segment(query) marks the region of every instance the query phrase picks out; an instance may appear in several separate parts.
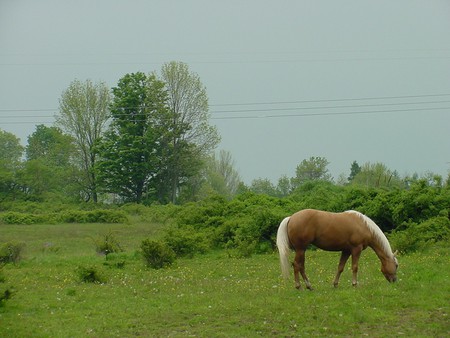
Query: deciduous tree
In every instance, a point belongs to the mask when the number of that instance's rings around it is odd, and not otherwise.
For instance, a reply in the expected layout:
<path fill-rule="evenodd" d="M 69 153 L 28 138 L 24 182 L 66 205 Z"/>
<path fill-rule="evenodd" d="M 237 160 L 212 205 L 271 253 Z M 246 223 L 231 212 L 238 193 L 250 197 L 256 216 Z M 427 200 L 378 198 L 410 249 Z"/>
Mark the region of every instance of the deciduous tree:
<path fill-rule="evenodd" d="M 109 116 L 110 93 L 108 87 L 103 82 L 93 83 L 89 79 L 84 82 L 75 79 L 63 93 L 60 99 L 59 113 L 56 117 L 57 126 L 61 127 L 64 131 L 73 137 L 78 150 L 79 160 L 79 165 L 84 175 L 85 187 L 88 197 L 92 197 L 93 201 L 97 203 L 97 180 L 94 168 L 97 160 L 97 155 L 94 148 L 106 126 Z"/>
<path fill-rule="evenodd" d="M 28 137 L 28 143 L 26 149 L 26 161 L 21 176 L 21 182 L 26 188 L 26 192 L 29 198 L 40 200 L 50 198 L 50 192 L 54 197 L 59 199 L 64 198 L 73 200 L 80 197 L 80 193 L 76 190 L 77 182 L 79 182 L 79 171 L 74 165 L 73 159 L 76 155 L 74 141 L 72 137 L 63 133 L 58 127 L 48 127 L 44 125 L 37 125 L 35 132 Z M 78 189 L 83 189 L 79 185 Z"/>
<path fill-rule="evenodd" d="M 377 188 L 382 187 L 398 187 L 402 185 L 401 180 L 397 172 L 392 170 L 388 169 L 386 165 L 380 162 L 374 163 L 367 162 L 361 166 L 360 172 L 353 178 L 352 182 L 353 184 L 362 185 L 369 187 L 373 187 Z"/>
<path fill-rule="evenodd" d="M 332 181 L 332 177 L 327 168 L 329 164 L 328 160 L 323 157 L 310 157 L 309 159 L 305 159 L 297 166 L 296 171 L 296 176 L 292 180 L 292 187 L 295 188 L 309 181 L 315 181 L 319 180 L 326 181 Z"/>
<path fill-rule="evenodd" d="M 13 134 L 0 129 L 0 198 L 3 199 L 9 197 L 13 197 L 14 192 L 17 190 L 17 175 L 21 165 L 21 159 L 24 148 L 20 143 L 20 139 Z"/>
<path fill-rule="evenodd" d="M 119 80 L 117 87 L 113 88 L 113 98 L 111 108 L 112 123 L 99 144 L 98 149 L 101 158 L 97 165 L 97 170 L 102 187 L 104 191 L 120 195 L 124 201 L 131 201 L 139 203 L 148 198 L 154 198 L 157 194 L 155 187 L 158 178 L 167 166 L 165 158 L 167 139 L 172 132 L 168 125 L 170 116 L 166 105 L 167 95 L 164 89 L 164 83 L 158 80 L 155 75 L 147 75 L 141 72 L 127 74 Z"/>
<path fill-rule="evenodd" d="M 171 158 L 170 167 L 167 168 L 165 183 L 171 187 L 170 196 L 170 201 L 175 202 L 180 188 L 187 180 L 191 176 L 195 175 L 200 169 L 202 159 L 212 151 L 217 145 L 220 139 L 217 129 L 209 124 L 208 99 L 205 87 L 202 84 L 198 75 L 189 71 L 187 64 L 180 62 L 170 62 L 163 65 L 161 72 L 161 78 L 165 83 L 168 95 L 168 106 L 171 113 L 171 128 L 174 132 L 170 145 L 170 154 L 166 154 Z"/>

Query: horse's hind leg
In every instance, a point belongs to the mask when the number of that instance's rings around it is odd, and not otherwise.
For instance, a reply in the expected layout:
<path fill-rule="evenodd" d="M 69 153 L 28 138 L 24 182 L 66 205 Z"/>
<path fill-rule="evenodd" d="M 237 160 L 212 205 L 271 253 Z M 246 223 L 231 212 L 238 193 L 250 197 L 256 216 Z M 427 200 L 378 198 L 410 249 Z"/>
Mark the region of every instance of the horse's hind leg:
<path fill-rule="evenodd" d="M 312 291 L 312 287 L 306 275 L 305 270 L 305 250 L 298 250 L 296 253 L 294 263 L 294 270 L 295 284 L 297 289 L 300 289 L 301 287 L 299 279 L 299 271 L 305 283 L 307 288 Z"/>
<path fill-rule="evenodd" d="M 353 286 L 357 286 L 357 279 L 358 265 L 359 259 L 363 249 L 361 247 L 357 247 L 353 249 L 351 254 L 352 256 L 352 270 L 353 274 L 352 283 Z"/>
<path fill-rule="evenodd" d="M 339 283 L 339 281 L 341 274 L 343 271 L 346 263 L 350 255 L 350 252 L 346 251 L 342 251 L 339 264 L 338 266 L 338 270 L 333 283 L 334 287 L 337 287 Z"/>

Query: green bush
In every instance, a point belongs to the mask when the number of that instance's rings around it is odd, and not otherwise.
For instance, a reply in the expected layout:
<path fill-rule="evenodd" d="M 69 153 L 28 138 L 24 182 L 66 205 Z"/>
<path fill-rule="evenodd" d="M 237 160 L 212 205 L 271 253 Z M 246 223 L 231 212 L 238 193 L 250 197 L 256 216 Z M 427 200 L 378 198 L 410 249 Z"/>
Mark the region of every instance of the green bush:
<path fill-rule="evenodd" d="M 112 253 L 106 256 L 106 259 L 103 265 L 114 268 L 120 269 L 124 269 L 127 261 L 129 258 L 127 254 L 122 252 L 118 253 Z"/>
<path fill-rule="evenodd" d="M 155 269 L 159 269 L 168 266 L 172 265 L 176 258 L 175 252 L 165 242 L 146 239 L 141 243 L 141 249 L 144 260 L 147 266 Z"/>
<path fill-rule="evenodd" d="M 10 211 L 6 212 L 0 216 L 1 221 L 6 224 L 36 224 L 49 223 L 51 224 L 59 222 L 66 223 L 124 223 L 127 221 L 126 212 L 120 210 L 96 209 L 96 210 L 85 211 L 81 210 L 68 210 L 51 213 L 42 213 L 38 214 L 17 212 Z"/>
<path fill-rule="evenodd" d="M 87 211 L 75 210 L 70 210 L 59 213 L 59 221 L 66 223 L 126 223 L 127 219 L 125 212 L 120 210 L 111 210 L 100 209 L 96 210 Z"/>
<path fill-rule="evenodd" d="M 44 214 L 33 214 L 9 211 L 9 212 L 4 213 L 1 217 L 1 221 L 6 224 L 35 224 L 42 223 L 46 222 L 49 223 L 53 220 L 51 216 L 52 215 Z"/>
<path fill-rule="evenodd" d="M 3 244 L 0 248 L 0 264 L 3 263 L 12 263 L 16 264 L 17 263 L 21 260 L 23 251 L 25 244 L 21 242 L 8 242 Z"/>
<path fill-rule="evenodd" d="M 404 224 L 402 228 L 393 232 L 390 237 L 393 248 L 402 252 L 410 252 L 419 250 L 432 243 L 443 241 L 450 241 L 450 220 L 446 217 L 438 216 L 440 217 L 435 217 L 421 223 L 410 223 Z"/>
<path fill-rule="evenodd" d="M 2 272 L 2 267 L 0 264 L 0 308 L 3 307 L 6 301 L 7 300 L 11 298 L 15 291 L 14 290 L 12 287 L 6 287 L 4 284 L 6 280 Z"/>
<path fill-rule="evenodd" d="M 106 279 L 103 274 L 99 271 L 97 269 L 95 266 L 79 266 L 76 271 L 80 282 L 89 283 L 103 284 L 106 283 Z"/>
<path fill-rule="evenodd" d="M 110 254 L 111 253 L 115 253 L 122 252 L 124 251 L 119 242 L 115 236 L 112 232 L 113 231 L 109 231 L 108 233 L 96 239 L 93 239 L 97 253 L 106 255 L 106 256 Z"/>
<path fill-rule="evenodd" d="M 197 230 L 189 227 L 178 228 L 173 227 L 168 229 L 164 235 L 164 240 L 171 249 L 175 252 L 177 256 L 183 256 L 192 257 L 197 253 L 203 253 L 207 252 L 210 248 L 210 236 L 208 231 L 204 230 Z"/>

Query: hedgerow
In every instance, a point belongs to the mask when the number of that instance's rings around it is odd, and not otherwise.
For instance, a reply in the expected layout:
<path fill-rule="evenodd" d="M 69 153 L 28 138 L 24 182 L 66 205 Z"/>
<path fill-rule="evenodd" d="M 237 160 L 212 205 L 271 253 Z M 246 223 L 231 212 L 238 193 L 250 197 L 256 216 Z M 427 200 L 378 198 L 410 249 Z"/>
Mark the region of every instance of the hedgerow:
<path fill-rule="evenodd" d="M 45 223 L 49 224 L 62 223 L 123 223 L 127 222 L 127 216 L 125 212 L 121 210 L 98 209 L 89 211 L 77 210 L 69 210 L 53 213 L 42 213 L 38 214 L 9 211 L 0 215 L 0 222 L 7 224 L 41 224 Z"/>

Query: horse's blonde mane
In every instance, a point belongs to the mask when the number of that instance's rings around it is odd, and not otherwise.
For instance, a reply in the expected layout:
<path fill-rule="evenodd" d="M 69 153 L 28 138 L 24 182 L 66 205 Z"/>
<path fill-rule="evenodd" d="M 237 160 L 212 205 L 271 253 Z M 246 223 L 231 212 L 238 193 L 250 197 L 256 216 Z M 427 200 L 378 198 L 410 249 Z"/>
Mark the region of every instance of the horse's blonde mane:
<path fill-rule="evenodd" d="M 345 212 L 349 213 L 354 214 L 358 216 L 362 219 L 364 224 L 366 225 L 373 236 L 375 241 L 379 244 L 383 252 L 390 257 L 394 256 L 389 242 L 385 235 L 375 222 L 372 220 L 367 216 L 357 211 L 351 210 Z"/>

